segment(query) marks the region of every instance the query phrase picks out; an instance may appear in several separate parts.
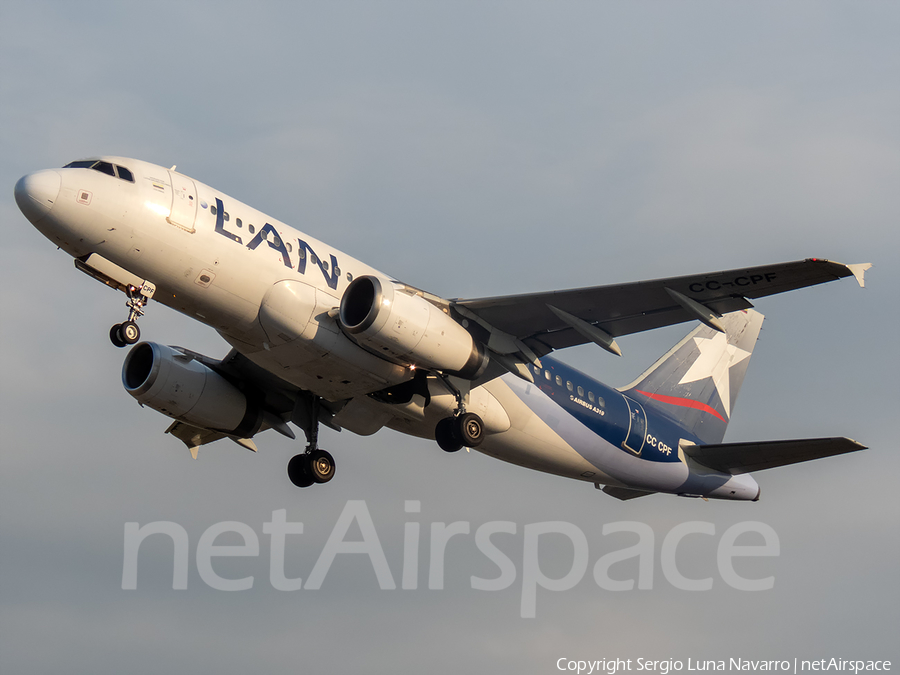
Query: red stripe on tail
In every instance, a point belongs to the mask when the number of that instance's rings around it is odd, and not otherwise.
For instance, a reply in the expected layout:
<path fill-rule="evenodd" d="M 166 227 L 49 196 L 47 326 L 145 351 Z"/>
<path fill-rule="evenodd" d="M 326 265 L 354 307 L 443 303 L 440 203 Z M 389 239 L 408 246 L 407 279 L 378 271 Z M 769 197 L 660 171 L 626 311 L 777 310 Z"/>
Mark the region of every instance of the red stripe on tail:
<path fill-rule="evenodd" d="M 684 398 L 664 395 L 635 390 L 636 392 L 654 400 L 678 406 L 691 408 L 701 410 L 710 413 L 727 424 L 727 420 L 722 415 L 709 405 L 695 400 Z"/>

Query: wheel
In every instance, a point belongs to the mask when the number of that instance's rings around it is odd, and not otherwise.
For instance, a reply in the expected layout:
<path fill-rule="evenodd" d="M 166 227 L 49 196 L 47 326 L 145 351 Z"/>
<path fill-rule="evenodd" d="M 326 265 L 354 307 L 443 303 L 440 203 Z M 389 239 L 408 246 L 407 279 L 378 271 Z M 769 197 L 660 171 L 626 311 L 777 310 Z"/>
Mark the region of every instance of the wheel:
<path fill-rule="evenodd" d="M 308 454 L 309 471 L 313 481 L 321 484 L 326 483 L 334 477 L 335 471 L 335 465 L 333 457 L 327 451 L 320 449 L 316 449 Z"/>
<path fill-rule="evenodd" d="M 310 487 L 314 482 L 309 470 L 308 455 L 301 454 L 293 457 L 288 464 L 288 475 L 292 483 L 298 487 Z"/>
<path fill-rule="evenodd" d="M 464 413 L 455 419 L 455 434 L 463 446 L 471 448 L 477 447 L 483 441 L 484 431 L 483 421 L 476 413 Z"/>
<path fill-rule="evenodd" d="M 441 449 L 447 452 L 456 452 L 462 448 L 462 444 L 457 437 L 454 429 L 456 420 L 452 416 L 439 421 L 435 428 L 435 439 Z"/>
<path fill-rule="evenodd" d="M 110 340 L 114 346 L 120 348 L 124 348 L 127 344 L 122 337 L 120 333 L 121 324 L 115 324 L 110 328 L 109 336 Z"/>
<path fill-rule="evenodd" d="M 119 326 L 119 334 L 126 344 L 136 344 L 140 339 L 140 330 L 136 323 L 132 321 L 126 321 Z"/>

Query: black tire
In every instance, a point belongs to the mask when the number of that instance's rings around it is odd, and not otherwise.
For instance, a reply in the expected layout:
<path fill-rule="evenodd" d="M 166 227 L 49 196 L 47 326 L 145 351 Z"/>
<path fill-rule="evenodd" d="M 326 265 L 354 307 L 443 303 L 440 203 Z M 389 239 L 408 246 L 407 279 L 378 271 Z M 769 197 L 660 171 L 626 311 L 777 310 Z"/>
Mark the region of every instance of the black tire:
<path fill-rule="evenodd" d="M 126 321 L 119 326 L 119 335 L 126 344 L 136 344 L 140 339 L 140 330 L 136 323 L 132 321 Z"/>
<path fill-rule="evenodd" d="M 455 418 L 455 434 L 464 447 L 474 448 L 480 445 L 484 437 L 484 425 L 482 420 L 476 413 L 465 413 Z"/>
<path fill-rule="evenodd" d="M 127 344 L 121 336 L 120 331 L 121 324 L 116 324 L 111 327 L 109 334 L 109 337 L 111 342 L 115 347 L 120 348 L 124 348 Z"/>
<path fill-rule="evenodd" d="M 302 454 L 292 457 L 288 464 L 288 475 L 291 481 L 295 486 L 303 488 L 311 486 L 314 482 L 309 469 L 308 455 Z"/>
<path fill-rule="evenodd" d="M 455 434 L 455 427 L 456 419 L 452 417 L 448 417 L 439 421 L 435 428 L 435 439 L 440 448 L 446 452 L 457 452 L 463 447 L 462 444 Z"/>
<path fill-rule="evenodd" d="M 335 465 L 333 457 L 327 451 L 320 449 L 316 449 L 308 454 L 309 472 L 314 482 L 321 484 L 327 483 L 334 477 L 335 471 Z"/>

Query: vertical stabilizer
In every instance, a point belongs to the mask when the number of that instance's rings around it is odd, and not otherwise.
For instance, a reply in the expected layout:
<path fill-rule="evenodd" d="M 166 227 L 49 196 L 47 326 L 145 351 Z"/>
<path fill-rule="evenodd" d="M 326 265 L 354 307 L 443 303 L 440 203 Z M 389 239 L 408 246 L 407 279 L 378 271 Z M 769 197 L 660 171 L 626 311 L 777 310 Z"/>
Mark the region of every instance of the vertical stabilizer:
<path fill-rule="evenodd" d="M 726 332 L 722 333 L 704 325 L 696 328 L 645 372 L 633 383 L 619 390 L 627 395 L 671 418 L 704 443 L 718 443 L 722 441 L 749 363 L 764 317 L 754 310 L 743 310 L 724 315 L 720 321 Z"/>

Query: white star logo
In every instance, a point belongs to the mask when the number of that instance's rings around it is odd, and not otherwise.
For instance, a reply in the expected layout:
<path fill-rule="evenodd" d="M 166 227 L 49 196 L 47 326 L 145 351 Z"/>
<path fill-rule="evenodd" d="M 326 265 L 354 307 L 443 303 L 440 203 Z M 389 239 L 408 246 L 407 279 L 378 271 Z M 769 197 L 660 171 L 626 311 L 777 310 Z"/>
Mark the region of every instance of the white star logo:
<path fill-rule="evenodd" d="M 729 371 L 732 366 L 748 358 L 751 353 L 728 343 L 726 335 L 722 333 L 717 333 L 711 338 L 693 337 L 700 354 L 681 379 L 679 384 L 685 384 L 711 377 L 724 407 L 726 415 L 730 419 L 730 380 Z"/>

